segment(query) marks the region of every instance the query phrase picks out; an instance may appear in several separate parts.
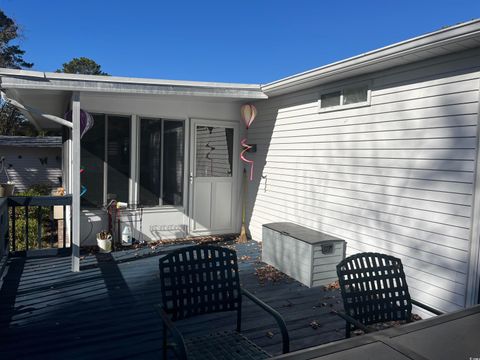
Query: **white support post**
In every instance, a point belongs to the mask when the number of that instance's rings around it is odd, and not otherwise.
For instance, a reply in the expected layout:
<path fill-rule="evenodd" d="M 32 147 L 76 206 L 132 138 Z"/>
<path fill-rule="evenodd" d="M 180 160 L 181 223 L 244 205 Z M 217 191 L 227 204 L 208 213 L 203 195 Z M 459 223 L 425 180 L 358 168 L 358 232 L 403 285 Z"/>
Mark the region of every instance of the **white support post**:
<path fill-rule="evenodd" d="M 71 179 L 72 189 L 71 187 L 72 201 L 71 211 L 72 217 L 72 232 L 71 236 L 72 242 L 72 272 L 80 272 L 80 193 L 81 189 L 80 180 L 80 92 L 74 92 L 72 96 L 72 139 L 71 146 L 72 150 L 71 165 Z"/>

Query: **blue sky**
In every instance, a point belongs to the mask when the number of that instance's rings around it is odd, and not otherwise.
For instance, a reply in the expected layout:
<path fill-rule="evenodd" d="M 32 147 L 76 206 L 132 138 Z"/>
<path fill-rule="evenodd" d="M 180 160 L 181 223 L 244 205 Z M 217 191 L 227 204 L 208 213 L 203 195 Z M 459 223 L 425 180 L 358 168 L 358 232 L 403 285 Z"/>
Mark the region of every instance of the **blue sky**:
<path fill-rule="evenodd" d="M 116 76 L 144 77 L 187 80 L 264 83 L 352 56 L 448 26 L 480 17 L 480 0 L 450 0 L 352 1 L 256 0 L 190 1 L 174 0 L 170 1 L 152 0 L 123 1 L 97 0 L 0 0 L 0 8 L 21 25 L 24 34 L 20 44 L 26 52 L 25 59 L 35 63 L 34 70 L 53 71 L 74 57 L 87 56 L 101 64 L 104 71 Z"/>

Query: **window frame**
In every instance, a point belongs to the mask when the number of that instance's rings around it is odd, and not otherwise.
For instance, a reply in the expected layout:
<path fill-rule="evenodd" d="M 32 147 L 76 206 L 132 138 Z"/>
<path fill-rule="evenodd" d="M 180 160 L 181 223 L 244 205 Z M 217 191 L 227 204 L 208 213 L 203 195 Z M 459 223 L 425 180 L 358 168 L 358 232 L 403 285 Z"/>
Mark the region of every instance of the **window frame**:
<path fill-rule="evenodd" d="M 129 118 L 131 126 L 130 147 L 130 174 L 129 185 L 128 208 L 135 209 L 139 206 L 146 209 L 152 209 L 163 210 L 174 209 L 182 211 L 187 208 L 187 201 L 189 195 L 188 180 L 188 162 L 190 149 L 188 140 L 190 131 L 189 118 L 148 114 L 104 113 L 96 111 L 91 111 L 91 115 L 102 116 L 105 120 L 105 139 L 103 169 L 102 200 L 103 204 L 99 207 L 82 206 L 82 209 L 89 210 L 102 209 L 107 205 L 108 183 L 108 125 L 108 117 L 112 117 L 116 116 Z M 184 137 L 183 141 L 184 149 L 184 155 L 183 160 L 184 164 L 183 175 L 183 197 L 181 205 L 166 205 L 144 206 L 139 204 L 140 184 L 140 127 L 142 118 L 153 119 L 160 119 L 168 121 L 179 121 L 183 122 Z"/>
<path fill-rule="evenodd" d="M 320 92 L 318 98 L 318 113 L 322 113 L 350 109 L 371 106 L 371 97 L 372 83 L 373 82 L 369 81 L 362 82 L 340 86 L 326 89 Z M 350 89 L 360 88 L 361 87 L 367 87 L 367 100 L 365 101 L 344 105 L 343 102 L 344 94 L 345 90 Z M 321 105 L 321 96 L 336 92 L 340 92 L 340 104 L 338 105 L 322 108 Z"/>
<path fill-rule="evenodd" d="M 186 203 L 188 195 L 188 170 L 187 166 L 188 162 L 188 153 L 189 149 L 188 144 L 188 139 L 189 123 L 187 118 L 183 118 L 168 116 L 154 115 L 150 114 L 146 115 L 140 115 L 136 114 L 134 120 L 136 136 L 135 150 L 133 155 L 132 160 L 135 165 L 135 171 L 132 177 L 134 185 L 132 187 L 132 205 L 146 209 L 175 209 L 182 210 L 186 208 Z M 183 188 L 182 205 L 166 205 L 162 204 L 154 205 L 144 205 L 140 204 L 140 167 L 141 163 L 140 152 L 141 141 L 140 137 L 141 133 L 141 125 L 142 119 L 158 120 L 162 121 L 162 147 L 163 145 L 164 133 L 163 129 L 164 125 L 164 121 L 178 121 L 183 123 L 184 139 L 183 137 L 184 153 L 183 160 L 184 164 L 183 173 Z M 163 155 L 161 166 L 162 171 L 161 178 L 163 179 Z M 162 187 L 163 185 L 163 180 L 162 181 Z"/>
<path fill-rule="evenodd" d="M 105 113 L 94 111 L 89 113 L 94 116 L 100 116 L 104 118 L 104 141 L 105 139 L 104 147 L 103 172 L 102 195 L 102 207 L 96 207 L 86 206 L 82 205 L 81 208 L 86 210 L 99 209 L 105 208 L 108 204 L 107 205 L 108 199 L 107 200 L 108 193 L 108 129 L 109 117 L 124 117 L 130 121 L 130 172 L 128 188 L 128 202 L 131 198 L 131 180 L 133 176 L 131 164 L 133 152 L 134 134 L 131 132 L 134 121 L 132 114 L 114 113 Z"/>

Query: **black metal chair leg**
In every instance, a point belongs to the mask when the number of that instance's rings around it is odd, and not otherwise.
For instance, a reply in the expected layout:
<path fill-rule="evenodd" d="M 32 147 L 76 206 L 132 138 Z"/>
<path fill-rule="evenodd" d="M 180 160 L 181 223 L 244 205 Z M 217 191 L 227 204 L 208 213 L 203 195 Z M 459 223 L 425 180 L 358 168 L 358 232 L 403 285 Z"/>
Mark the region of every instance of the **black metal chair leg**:
<path fill-rule="evenodd" d="M 167 327 L 164 323 L 163 325 L 163 343 L 162 354 L 162 358 L 163 360 L 167 360 L 167 354 L 168 332 Z"/>

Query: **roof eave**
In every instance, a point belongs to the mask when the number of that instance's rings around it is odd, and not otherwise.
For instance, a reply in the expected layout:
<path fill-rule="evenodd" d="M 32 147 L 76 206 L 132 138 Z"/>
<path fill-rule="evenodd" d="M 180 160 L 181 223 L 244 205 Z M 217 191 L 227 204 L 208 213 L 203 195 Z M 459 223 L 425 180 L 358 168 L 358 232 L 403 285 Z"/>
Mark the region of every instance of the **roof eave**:
<path fill-rule="evenodd" d="M 262 91 L 259 84 L 214 83 L 187 81 L 128 78 L 71 74 L 48 73 L 24 70 L 0 69 L 0 75 L 2 79 L 2 88 L 9 89 L 25 89 L 59 91 L 75 91 L 109 93 L 140 94 L 151 95 L 166 95 L 195 96 L 236 99 L 264 99 L 268 98 Z"/>
<path fill-rule="evenodd" d="M 264 93 L 269 96 L 275 96 L 316 86 L 330 82 L 337 75 L 341 73 L 344 74 L 343 78 L 349 77 L 348 74 L 354 71 L 364 69 L 367 73 L 369 67 L 383 63 L 384 68 L 392 67 L 397 64 L 396 60 L 447 45 L 456 42 L 471 39 L 469 38 L 480 37 L 480 21 L 479 19 L 464 23 L 414 38 L 359 55 L 291 76 L 266 84 L 261 87 Z M 435 56 L 432 52 L 432 57 Z"/>

